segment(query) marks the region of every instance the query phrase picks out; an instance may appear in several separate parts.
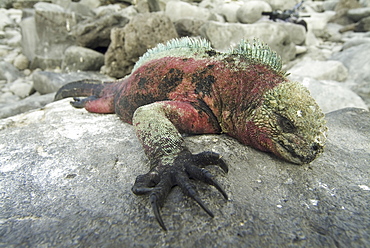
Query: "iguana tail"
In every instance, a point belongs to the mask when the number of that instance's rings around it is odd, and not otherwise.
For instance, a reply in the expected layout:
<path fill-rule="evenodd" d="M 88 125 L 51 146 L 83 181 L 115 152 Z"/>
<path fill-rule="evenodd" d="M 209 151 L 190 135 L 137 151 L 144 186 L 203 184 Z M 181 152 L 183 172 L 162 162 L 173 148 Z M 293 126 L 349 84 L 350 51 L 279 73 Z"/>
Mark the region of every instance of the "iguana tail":
<path fill-rule="evenodd" d="M 78 108 L 85 108 L 87 111 L 97 113 L 115 113 L 114 102 L 114 90 L 110 86 L 114 88 L 115 82 L 105 82 L 98 80 L 82 80 L 80 81 L 73 82 L 65 85 L 59 89 L 55 96 L 55 101 L 65 98 L 69 97 L 73 97 L 74 101 L 70 102 L 73 107 Z M 78 98 L 82 96 L 87 98 Z"/>
<path fill-rule="evenodd" d="M 102 90 L 107 84 L 110 84 L 110 82 L 104 82 L 100 80 L 79 80 L 81 81 L 77 81 L 69 83 L 61 87 L 56 94 L 54 99 L 55 101 L 63 99 L 69 97 L 82 97 L 87 96 L 85 97 L 94 96 L 99 97 Z"/>

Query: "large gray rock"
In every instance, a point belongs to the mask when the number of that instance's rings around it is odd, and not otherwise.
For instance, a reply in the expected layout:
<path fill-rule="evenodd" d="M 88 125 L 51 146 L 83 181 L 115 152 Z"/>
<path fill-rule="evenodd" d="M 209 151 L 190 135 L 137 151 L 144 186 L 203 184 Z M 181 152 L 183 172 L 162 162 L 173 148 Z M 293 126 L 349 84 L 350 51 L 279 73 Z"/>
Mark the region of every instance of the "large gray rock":
<path fill-rule="evenodd" d="M 351 19 L 356 22 L 362 19 L 362 18 L 369 17 L 370 15 L 370 7 L 365 7 L 367 8 L 363 8 L 349 9 L 347 13 L 347 16 Z"/>
<path fill-rule="evenodd" d="M 361 96 L 370 107 L 370 57 L 366 55 L 370 53 L 370 42 L 367 42 L 356 46 L 352 46 L 340 52 L 334 54 L 331 58 L 333 60 L 337 60 L 343 63 L 347 67 L 348 71 L 348 80 L 351 84 L 351 89 Z"/>
<path fill-rule="evenodd" d="M 352 38 L 348 40 L 343 44 L 342 49 L 343 50 L 345 50 L 351 47 L 354 47 L 362 44 L 369 43 L 370 45 L 370 37 L 359 37 L 357 38 Z"/>
<path fill-rule="evenodd" d="M 311 77 L 320 80 L 332 80 L 341 82 L 346 80 L 348 75 L 348 71 L 346 67 L 339 61 L 335 60 L 324 61 L 312 60 L 303 60 L 290 69 L 289 73 L 302 76 Z"/>
<path fill-rule="evenodd" d="M 343 84 L 335 81 L 321 80 L 316 80 L 312 78 L 308 77 L 297 76 L 293 74 L 289 74 L 288 78 L 293 81 L 300 82 L 309 90 L 312 96 L 316 101 L 324 113 L 328 113 L 334 111 L 344 108 L 353 107 L 368 110 L 369 108 L 361 97 Z"/>
<path fill-rule="evenodd" d="M 348 68 L 349 72 L 349 79 L 360 82 L 365 81 L 370 82 L 370 70 L 367 69 L 370 68 L 370 56 L 363 56 L 370 53 L 370 42 L 365 42 L 356 46 L 351 46 L 344 50 L 336 53 L 331 57 L 331 59 L 340 61 Z"/>
<path fill-rule="evenodd" d="M 127 25 L 123 28 L 114 28 L 111 33 L 111 43 L 105 55 L 105 65 L 103 70 L 107 75 L 118 78 L 123 77 L 131 72 L 137 60 L 150 48 L 174 38 L 178 37 L 174 26 L 170 19 L 161 12 L 156 12 L 154 13 L 149 13 L 139 14 L 133 17 Z"/>
<path fill-rule="evenodd" d="M 84 47 L 76 46 L 72 46 L 67 48 L 65 52 L 65 56 L 63 60 L 62 69 L 66 71 L 99 71 L 104 64 L 104 55 L 96 51 Z"/>
<path fill-rule="evenodd" d="M 370 217 L 368 207 L 370 192 L 368 164 L 364 161 L 370 161 L 370 113 L 362 110 L 348 109 L 328 114 L 329 138 L 324 154 L 309 165 L 299 166 L 287 163 L 264 153 L 242 145 L 233 139 L 223 135 L 207 135 L 187 137 L 185 142 L 193 152 L 212 150 L 222 154 L 230 169 L 228 174 L 222 174 L 219 168 L 209 167 L 229 195 L 230 200 L 225 201 L 217 190 L 204 184 L 194 182 L 202 198 L 215 214 L 214 219 L 210 217 L 176 187 L 170 193 L 162 210 L 164 221 L 170 231 L 163 232 L 154 219 L 147 196 L 136 196 L 130 191 L 136 176 L 148 171 L 148 162 L 131 126 L 123 123 L 113 115 L 90 114 L 80 109 L 72 109 L 68 99 L 48 105 L 40 110 L 5 119 L 0 121 L 0 187 L 2 192 L 0 236 L 2 246 L 11 247 L 103 247 L 155 247 L 159 245 L 172 247 L 370 247 Z"/>
<path fill-rule="evenodd" d="M 110 43 L 110 33 L 113 28 L 118 27 L 123 27 L 129 22 L 129 18 L 125 17 L 122 12 L 113 12 L 109 13 L 103 14 L 96 16 L 87 18 L 87 19 L 81 22 L 72 29 L 72 32 L 78 44 L 82 46 L 94 49 L 99 48 L 107 48 Z"/>
<path fill-rule="evenodd" d="M 22 44 L 23 52 L 31 62 L 30 66 L 32 69 L 39 68 L 43 69 L 50 68 L 60 67 L 64 56 L 64 50 L 70 46 L 76 44 L 75 38 L 70 33 L 71 28 L 76 25 L 78 21 L 77 17 L 74 13 L 66 11 L 65 9 L 58 5 L 49 3 L 40 2 L 34 5 L 35 11 L 35 15 L 24 19 L 21 23 L 22 33 Z"/>
<path fill-rule="evenodd" d="M 210 41 L 215 49 L 223 51 L 228 50 L 232 46 L 237 45 L 241 39 L 246 39 L 253 40 L 254 38 L 258 38 L 269 45 L 272 49 L 278 53 L 284 60 L 289 61 L 295 57 L 295 46 L 290 39 L 290 35 L 283 26 L 278 23 L 268 22 L 264 22 L 251 24 L 229 23 L 224 23 L 209 21 L 202 26 L 202 36 Z"/>

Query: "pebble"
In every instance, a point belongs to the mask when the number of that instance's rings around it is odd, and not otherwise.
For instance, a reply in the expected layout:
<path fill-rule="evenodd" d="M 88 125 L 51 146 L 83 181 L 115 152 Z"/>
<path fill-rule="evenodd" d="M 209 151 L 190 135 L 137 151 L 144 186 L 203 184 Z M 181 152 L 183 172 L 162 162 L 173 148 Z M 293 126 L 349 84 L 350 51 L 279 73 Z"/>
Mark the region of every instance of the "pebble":
<path fill-rule="evenodd" d="M 32 82 L 28 82 L 25 78 L 19 78 L 16 80 L 11 84 L 10 83 L 9 89 L 13 94 L 17 96 L 21 99 L 25 98 L 25 97 L 29 96 L 32 91 L 33 87 Z"/>
<path fill-rule="evenodd" d="M 28 59 L 25 55 L 21 54 L 19 54 L 16 58 L 15 56 L 14 63 L 13 61 L 14 66 L 20 70 L 24 70 L 28 68 L 29 64 L 29 60 Z"/>

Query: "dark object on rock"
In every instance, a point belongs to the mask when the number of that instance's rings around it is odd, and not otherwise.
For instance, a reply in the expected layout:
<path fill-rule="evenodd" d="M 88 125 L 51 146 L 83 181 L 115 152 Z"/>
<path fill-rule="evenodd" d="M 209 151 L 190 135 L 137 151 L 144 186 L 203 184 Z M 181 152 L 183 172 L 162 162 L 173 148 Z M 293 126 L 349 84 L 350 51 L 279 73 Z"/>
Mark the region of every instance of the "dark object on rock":
<path fill-rule="evenodd" d="M 300 15 L 299 10 L 301 7 L 304 1 L 301 1 L 301 2 L 297 4 L 291 9 L 286 10 L 282 11 L 276 11 L 266 12 L 262 12 L 262 15 L 266 15 L 269 16 L 269 19 L 274 21 L 279 20 L 281 20 L 304 26 L 307 32 L 307 23 L 303 20 L 298 18 L 301 17 L 310 17 L 306 15 L 304 16 Z"/>

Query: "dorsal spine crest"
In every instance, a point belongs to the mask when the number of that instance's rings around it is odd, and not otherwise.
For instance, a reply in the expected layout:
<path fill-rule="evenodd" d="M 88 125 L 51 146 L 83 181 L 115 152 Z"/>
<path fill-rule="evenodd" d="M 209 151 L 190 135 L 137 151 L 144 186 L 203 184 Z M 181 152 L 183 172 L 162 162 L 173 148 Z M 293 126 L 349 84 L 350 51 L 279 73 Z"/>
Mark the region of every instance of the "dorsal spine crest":
<path fill-rule="evenodd" d="M 138 61 L 135 65 L 133 72 L 142 65 L 150 60 L 168 56 L 187 56 L 185 55 L 191 56 L 195 52 L 199 52 L 204 50 L 208 50 L 212 49 L 210 43 L 206 40 L 202 38 L 183 37 L 178 39 L 173 39 L 169 41 L 165 44 L 161 43 L 157 45 L 157 46 L 153 48 L 148 50 Z"/>
<path fill-rule="evenodd" d="M 172 39 L 165 44 L 161 43 L 146 52 L 138 61 L 135 65 L 133 71 L 134 71 L 145 63 L 152 60 L 169 56 L 174 57 L 178 56 L 181 57 L 200 57 L 208 50 L 212 50 L 210 42 L 202 38 L 185 37 L 177 39 Z M 276 52 L 272 51 L 268 45 L 255 38 L 252 43 L 246 40 L 242 40 L 237 47 L 229 50 L 225 55 L 230 54 L 246 58 L 247 59 L 268 66 L 276 72 L 281 73 L 282 65 L 282 61 L 280 56 Z"/>
<path fill-rule="evenodd" d="M 268 66 L 277 72 L 281 72 L 282 66 L 282 61 L 279 55 L 275 52 L 271 50 L 269 46 L 263 43 L 256 39 L 254 39 L 252 43 L 245 40 L 242 40 L 236 48 L 231 49 L 228 53 L 231 54 L 245 57 L 246 58 L 263 64 Z"/>

